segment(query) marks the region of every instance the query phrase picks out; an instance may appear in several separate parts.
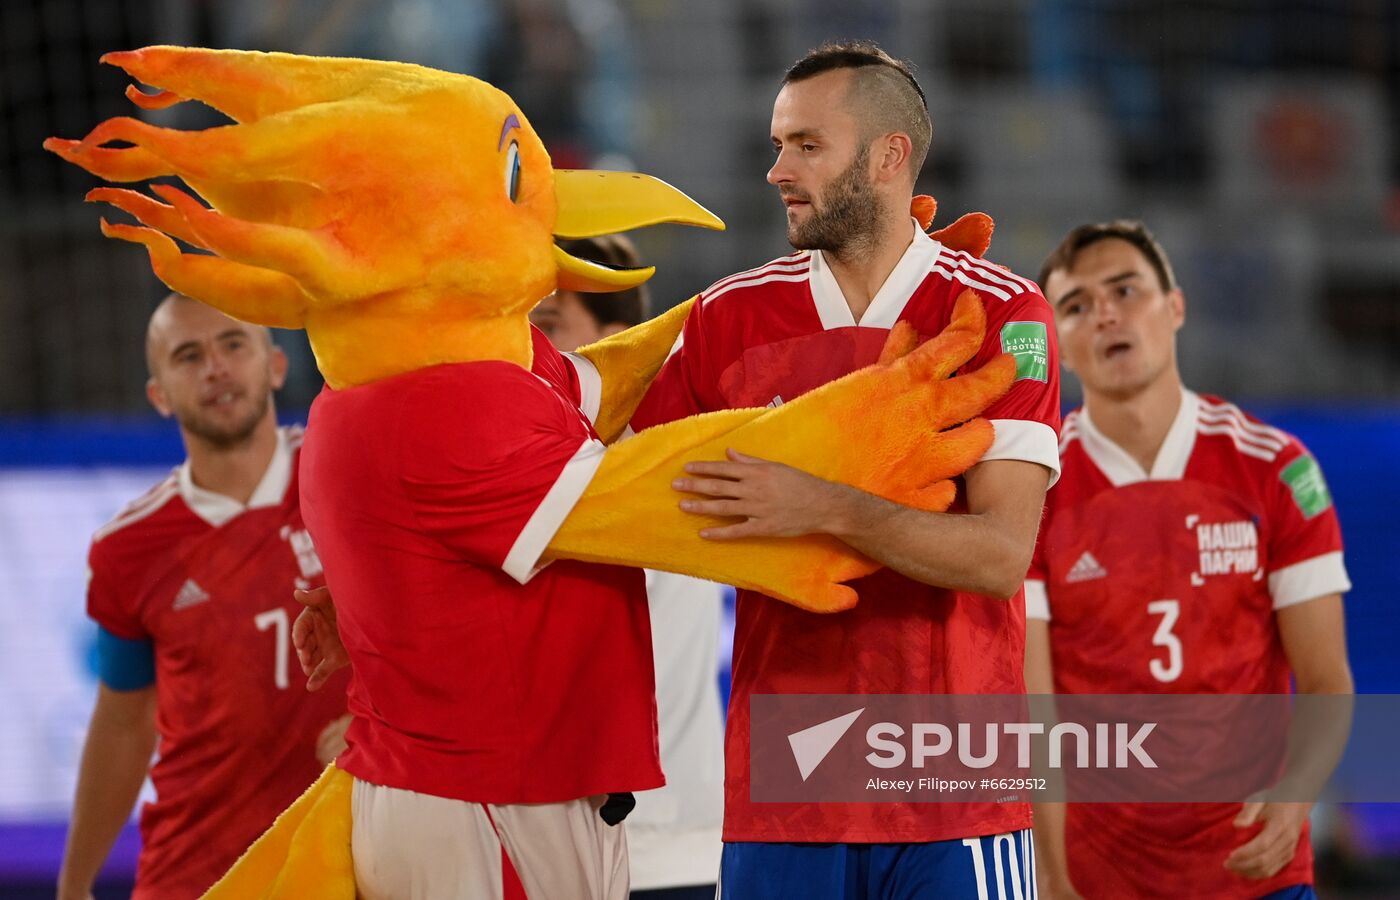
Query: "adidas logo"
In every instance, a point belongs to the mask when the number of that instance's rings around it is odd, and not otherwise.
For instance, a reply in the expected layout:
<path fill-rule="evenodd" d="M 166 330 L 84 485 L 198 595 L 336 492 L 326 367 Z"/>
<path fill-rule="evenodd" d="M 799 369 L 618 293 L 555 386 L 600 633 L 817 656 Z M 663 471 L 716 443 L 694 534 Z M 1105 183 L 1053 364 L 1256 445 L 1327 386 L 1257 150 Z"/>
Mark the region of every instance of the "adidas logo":
<path fill-rule="evenodd" d="M 768 403 L 766 408 L 775 409 L 784 404 L 783 398 L 779 395 L 775 395 L 773 399 Z"/>
<path fill-rule="evenodd" d="M 173 604 L 173 609 L 180 610 L 209 600 L 211 596 L 191 578 L 186 580 L 177 594 Z"/>
<path fill-rule="evenodd" d="M 1075 583 L 1102 578 L 1108 575 L 1106 571 L 1089 551 L 1085 551 L 1069 571 L 1066 577 L 1066 583 Z"/>

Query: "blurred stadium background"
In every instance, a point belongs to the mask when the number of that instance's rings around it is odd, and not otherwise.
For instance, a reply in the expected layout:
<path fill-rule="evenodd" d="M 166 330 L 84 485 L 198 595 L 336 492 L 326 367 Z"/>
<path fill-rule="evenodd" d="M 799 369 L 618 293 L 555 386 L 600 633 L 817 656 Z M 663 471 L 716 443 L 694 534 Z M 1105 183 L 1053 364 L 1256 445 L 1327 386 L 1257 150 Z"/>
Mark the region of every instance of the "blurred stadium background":
<path fill-rule="evenodd" d="M 142 114 L 122 98 L 125 75 L 95 62 L 105 50 L 169 43 L 400 59 L 483 76 L 513 94 L 549 145 L 559 167 L 637 168 L 683 187 L 730 223 L 725 236 L 662 228 L 636 235 L 647 259 L 658 264 L 654 301 L 667 307 L 723 276 L 786 252 L 780 206 L 763 178 L 771 159 L 767 123 L 781 71 L 806 49 L 832 37 L 868 37 L 915 63 L 934 115 L 934 145 L 920 187 L 939 198 L 941 222 L 980 208 L 999 222 L 991 257 L 1030 276 L 1064 230 L 1089 218 L 1143 217 L 1167 245 L 1188 296 L 1189 323 L 1181 344 L 1185 379 L 1196 389 L 1223 394 L 1303 437 L 1323 462 L 1343 519 L 1355 589 L 1347 601 L 1353 665 L 1360 691 L 1400 694 L 1400 623 L 1392 604 L 1400 592 L 1400 45 L 1400 3 L 1388 0 L 447 0 L 5 0 L 0 5 L 0 655 L 0 897 L 50 896 L 93 688 L 90 626 L 83 617 L 84 556 L 89 534 L 182 456 L 173 427 L 153 417 L 144 399 L 143 325 L 161 290 L 139 249 L 103 240 L 81 195 L 96 181 L 39 149 L 44 136 L 78 137 L 106 116 Z M 1325 896 L 1400 897 L 1400 807 L 1322 806 L 1316 823 Z M 301 335 L 278 334 L 293 358 L 294 378 L 279 399 L 284 416 L 297 420 L 321 385 Z M 109 865 L 109 895 L 119 897 L 132 872 L 136 839 L 128 832 Z M 219 123 L 208 111 L 182 108 L 147 116 L 186 128 Z"/>

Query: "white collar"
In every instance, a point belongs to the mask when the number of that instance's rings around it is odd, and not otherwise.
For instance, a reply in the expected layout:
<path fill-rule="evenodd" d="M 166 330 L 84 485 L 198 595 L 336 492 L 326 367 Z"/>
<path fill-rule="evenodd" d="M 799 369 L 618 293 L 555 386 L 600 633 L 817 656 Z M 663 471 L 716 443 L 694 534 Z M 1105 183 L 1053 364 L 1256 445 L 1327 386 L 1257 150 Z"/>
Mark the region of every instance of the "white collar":
<path fill-rule="evenodd" d="M 942 245 L 927 235 L 912 217 L 913 240 L 884 282 L 859 322 L 855 321 L 849 305 L 821 251 L 811 253 L 809 283 L 814 302 L 824 330 L 856 326 L 889 329 L 894 326 L 912 294 L 923 281 L 942 251 Z"/>
<path fill-rule="evenodd" d="M 219 527 L 246 510 L 276 506 L 282 502 L 291 480 L 292 470 L 292 453 L 284 429 L 278 428 L 277 443 L 271 461 L 246 506 L 227 496 L 200 487 L 193 483 L 188 459 L 177 468 L 178 487 L 181 497 L 193 512 L 212 526 Z"/>
<path fill-rule="evenodd" d="M 1183 388 L 1179 408 L 1153 464 L 1151 474 L 1147 473 L 1133 457 L 1094 426 L 1086 406 L 1080 410 L 1078 430 L 1081 443 L 1090 458 L 1116 488 L 1145 480 L 1181 480 L 1195 444 L 1199 399 L 1195 393 Z"/>

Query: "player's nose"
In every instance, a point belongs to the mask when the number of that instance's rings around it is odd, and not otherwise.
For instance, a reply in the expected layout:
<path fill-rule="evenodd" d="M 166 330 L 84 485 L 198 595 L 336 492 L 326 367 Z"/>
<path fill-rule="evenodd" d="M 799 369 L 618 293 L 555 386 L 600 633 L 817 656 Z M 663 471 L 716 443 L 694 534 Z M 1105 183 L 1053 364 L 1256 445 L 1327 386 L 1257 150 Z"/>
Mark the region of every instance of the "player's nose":
<path fill-rule="evenodd" d="M 206 380 L 217 381 L 227 376 L 230 370 L 229 361 L 225 353 L 216 348 L 204 356 L 204 370 L 203 374 Z"/>
<path fill-rule="evenodd" d="M 793 181 L 793 177 L 787 162 L 788 158 L 786 151 L 780 151 L 773 165 L 769 170 L 766 177 L 767 182 L 775 186 Z"/>
<path fill-rule="evenodd" d="M 1110 297 L 1100 296 L 1094 299 L 1094 310 L 1095 324 L 1101 328 L 1118 324 L 1120 317 L 1120 311 L 1117 302 Z"/>

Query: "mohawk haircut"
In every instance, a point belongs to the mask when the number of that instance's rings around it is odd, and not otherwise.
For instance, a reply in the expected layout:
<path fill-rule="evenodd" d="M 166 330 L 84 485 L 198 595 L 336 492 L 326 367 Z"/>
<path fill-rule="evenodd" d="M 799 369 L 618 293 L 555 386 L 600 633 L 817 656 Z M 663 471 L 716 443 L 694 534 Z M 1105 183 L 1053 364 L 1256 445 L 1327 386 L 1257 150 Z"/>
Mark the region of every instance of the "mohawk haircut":
<path fill-rule="evenodd" d="M 783 86 L 802 81 L 829 71 L 849 69 L 854 71 L 846 103 L 863 127 L 867 139 L 878 133 L 896 131 L 909 135 L 911 142 L 911 170 L 916 180 L 923 166 L 931 142 L 932 128 L 925 95 L 914 76 L 912 64 L 892 57 L 872 41 L 856 40 L 826 43 L 810 51 L 788 69 L 782 81 Z"/>

